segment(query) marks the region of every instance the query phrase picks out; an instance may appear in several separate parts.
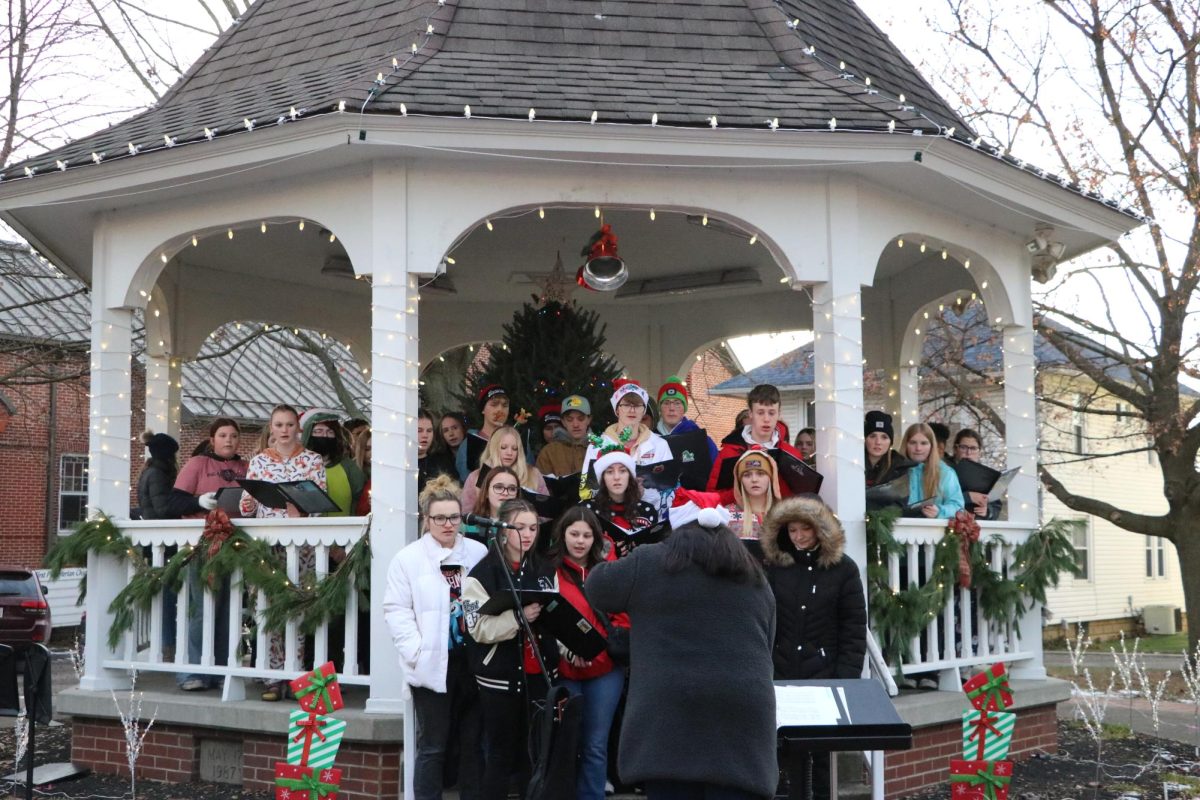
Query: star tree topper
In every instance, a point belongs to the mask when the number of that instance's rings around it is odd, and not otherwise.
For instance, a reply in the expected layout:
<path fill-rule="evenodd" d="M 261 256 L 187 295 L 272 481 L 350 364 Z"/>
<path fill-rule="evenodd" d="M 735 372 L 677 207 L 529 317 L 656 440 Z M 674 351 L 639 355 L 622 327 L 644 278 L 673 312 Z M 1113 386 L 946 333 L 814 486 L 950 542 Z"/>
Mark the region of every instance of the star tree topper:
<path fill-rule="evenodd" d="M 564 271 L 560 251 L 556 256 L 555 265 L 540 284 L 541 294 L 535 298 L 537 309 L 543 308 L 549 303 L 557 303 L 561 305 L 567 305 L 575 286 L 575 282 L 569 279 Z"/>

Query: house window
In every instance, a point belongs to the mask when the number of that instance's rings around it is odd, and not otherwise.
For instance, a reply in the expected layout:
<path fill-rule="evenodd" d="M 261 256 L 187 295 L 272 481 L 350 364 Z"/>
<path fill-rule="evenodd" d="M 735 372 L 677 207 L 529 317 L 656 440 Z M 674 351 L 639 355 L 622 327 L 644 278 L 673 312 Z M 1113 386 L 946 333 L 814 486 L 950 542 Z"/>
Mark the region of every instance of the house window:
<path fill-rule="evenodd" d="M 58 526 L 59 532 L 69 532 L 77 524 L 87 518 L 87 504 L 88 482 L 87 475 L 88 459 L 86 455 L 67 454 L 60 457 Z"/>
<path fill-rule="evenodd" d="M 1075 580 L 1090 581 L 1090 567 L 1089 563 L 1090 549 L 1090 527 L 1086 520 L 1079 520 L 1072 528 L 1072 544 L 1075 554 L 1075 562 L 1079 571 Z"/>
<path fill-rule="evenodd" d="M 816 410 L 815 401 L 808 401 L 805 405 L 805 427 L 816 427 Z"/>
<path fill-rule="evenodd" d="M 1074 408 L 1072 412 L 1072 430 L 1074 453 L 1081 455 L 1085 453 L 1085 440 L 1084 413 L 1082 409 L 1083 402 L 1083 398 L 1077 395 L 1075 398 Z"/>
<path fill-rule="evenodd" d="M 1163 537 L 1146 536 L 1145 567 L 1147 578 L 1162 578 L 1166 576 L 1166 562 L 1165 543 Z"/>

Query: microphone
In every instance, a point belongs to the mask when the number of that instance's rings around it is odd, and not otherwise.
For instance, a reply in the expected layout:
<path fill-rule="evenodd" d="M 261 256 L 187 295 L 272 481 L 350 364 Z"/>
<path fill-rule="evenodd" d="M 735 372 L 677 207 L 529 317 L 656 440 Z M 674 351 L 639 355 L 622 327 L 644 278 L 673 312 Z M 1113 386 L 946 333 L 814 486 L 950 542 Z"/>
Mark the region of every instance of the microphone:
<path fill-rule="evenodd" d="M 470 525 L 489 528 L 504 528 L 516 530 L 516 526 L 512 524 L 495 519 L 475 514 L 465 514 L 463 517 L 463 522 Z"/>

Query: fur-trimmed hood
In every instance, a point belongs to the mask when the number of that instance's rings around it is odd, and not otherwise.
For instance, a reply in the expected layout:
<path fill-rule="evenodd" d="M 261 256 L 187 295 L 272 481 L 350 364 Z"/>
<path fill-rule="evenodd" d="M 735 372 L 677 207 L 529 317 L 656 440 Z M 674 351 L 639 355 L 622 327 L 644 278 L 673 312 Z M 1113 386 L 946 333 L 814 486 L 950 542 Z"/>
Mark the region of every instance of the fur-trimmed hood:
<path fill-rule="evenodd" d="M 769 566 L 789 567 L 795 564 L 794 548 L 787 536 L 786 526 L 791 522 L 805 522 L 815 529 L 819 546 L 818 567 L 827 568 L 839 563 L 843 555 L 845 546 L 845 535 L 839 521 L 830 509 L 819 499 L 798 496 L 786 499 L 773 504 L 764 521 L 759 535 L 765 563 Z"/>

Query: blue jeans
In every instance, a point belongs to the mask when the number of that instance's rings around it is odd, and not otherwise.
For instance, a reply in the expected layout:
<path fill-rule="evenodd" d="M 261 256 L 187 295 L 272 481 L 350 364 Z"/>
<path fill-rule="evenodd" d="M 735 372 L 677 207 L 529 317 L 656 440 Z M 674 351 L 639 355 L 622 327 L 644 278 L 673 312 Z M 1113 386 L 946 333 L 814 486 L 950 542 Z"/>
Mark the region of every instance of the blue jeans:
<path fill-rule="evenodd" d="M 199 563 L 193 561 L 189 566 L 186 578 L 188 597 L 187 641 L 187 663 L 199 664 L 201 659 L 204 626 L 203 609 L 204 584 L 200 574 Z M 226 577 L 214 591 L 214 618 L 207 623 L 214 628 L 214 664 L 224 665 L 228 658 L 228 633 L 230 580 Z M 220 677 L 204 674 L 192 674 L 180 673 L 175 676 L 179 686 L 192 679 L 202 679 L 209 689 L 221 686 L 223 681 Z M 169 629 L 174 632 L 173 623 Z"/>
<path fill-rule="evenodd" d="M 584 703 L 580 735 L 580 760 L 577 779 L 577 800 L 604 800 L 606 779 L 608 742 L 610 730 L 620 699 L 624 683 L 624 671 L 618 668 L 598 677 L 581 681 L 564 679 L 559 682 L 574 695 L 583 695 Z"/>

